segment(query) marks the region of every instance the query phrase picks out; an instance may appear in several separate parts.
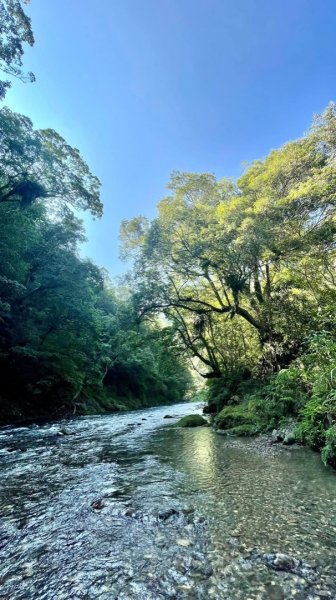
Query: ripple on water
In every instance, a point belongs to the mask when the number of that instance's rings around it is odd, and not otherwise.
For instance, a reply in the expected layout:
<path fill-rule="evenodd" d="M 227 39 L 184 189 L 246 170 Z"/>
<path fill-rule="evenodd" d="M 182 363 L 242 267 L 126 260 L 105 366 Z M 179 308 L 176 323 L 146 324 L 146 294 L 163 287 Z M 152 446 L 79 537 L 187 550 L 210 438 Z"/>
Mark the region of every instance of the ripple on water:
<path fill-rule="evenodd" d="M 161 598 L 212 598 L 266 600 L 336 598 L 335 585 L 336 481 L 334 472 L 322 466 L 317 456 L 306 450 L 280 450 L 270 446 L 266 440 L 235 440 L 216 435 L 208 428 L 186 429 L 174 428 L 175 419 L 163 420 L 169 410 L 165 407 L 115 416 L 84 418 L 55 424 L 14 429 L 8 428 L 0 432 L 1 495 L 0 500 L 0 598 L 42 600 L 80 598 L 157 600 Z M 277 570 L 277 552 L 293 557 L 291 570 Z M 177 404 L 172 413 L 178 417 L 198 408 Z"/>

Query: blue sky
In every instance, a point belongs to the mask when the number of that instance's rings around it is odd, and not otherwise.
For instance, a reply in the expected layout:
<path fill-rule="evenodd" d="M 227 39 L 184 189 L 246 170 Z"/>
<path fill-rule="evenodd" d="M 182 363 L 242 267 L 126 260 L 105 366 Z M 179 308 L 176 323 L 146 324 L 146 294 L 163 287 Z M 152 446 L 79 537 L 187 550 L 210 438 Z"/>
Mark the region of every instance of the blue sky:
<path fill-rule="evenodd" d="M 265 156 L 270 149 L 302 134 L 308 127 L 313 113 L 323 110 L 330 100 L 336 100 L 336 2 L 331 0 L 95 0 L 32 0 L 27 10 L 31 17 L 36 43 L 33 49 L 27 49 L 24 60 L 25 69 L 34 71 L 37 78 L 36 84 L 15 83 L 5 102 L 12 108 L 31 117 L 36 127 L 53 127 L 81 151 L 93 171 L 102 180 L 102 198 L 105 208 L 104 217 L 99 221 L 85 218 L 89 241 L 83 252 L 109 271 L 113 277 L 126 268 L 118 259 L 118 233 L 120 220 L 140 214 L 150 217 L 154 216 L 156 203 L 166 193 L 165 186 L 173 169 L 214 173 L 219 177 L 240 175 L 244 162 Z"/>

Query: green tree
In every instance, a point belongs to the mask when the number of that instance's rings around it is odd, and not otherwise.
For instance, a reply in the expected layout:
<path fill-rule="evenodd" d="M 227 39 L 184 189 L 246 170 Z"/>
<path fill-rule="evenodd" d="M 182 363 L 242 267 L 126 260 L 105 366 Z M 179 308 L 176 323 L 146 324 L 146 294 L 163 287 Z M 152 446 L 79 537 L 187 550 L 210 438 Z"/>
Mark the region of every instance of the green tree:
<path fill-rule="evenodd" d="M 7 202 L 18 202 L 24 207 L 39 199 L 52 201 L 62 208 L 71 206 L 77 209 L 88 210 L 95 216 L 102 216 L 102 205 L 99 192 L 100 184 L 98 178 L 91 174 L 89 167 L 82 158 L 78 149 L 72 147 L 57 133 L 53 129 L 35 130 L 30 119 L 20 114 L 14 113 L 7 108 L 1 108 L 0 113 L 0 203 Z"/>
<path fill-rule="evenodd" d="M 247 332 L 250 339 L 258 337 L 264 369 L 272 371 L 286 365 L 296 356 L 309 332 L 317 322 L 318 314 L 326 293 L 333 293 L 336 170 L 334 165 L 336 108 L 332 105 L 316 119 L 310 132 L 305 137 L 274 151 L 264 160 L 253 163 L 236 183 L 224 180 L 217 182 L 212 174 L 174 173 L 168 187 L 172 193 L 158 204 L 158 217 L 150 223 L 140 220 L 122 223 L 121 235 L 126 253 L 136 249 L 133 278 L 141 313 L 161 312 L 178 323 L 178 331 L 186 348 L 208 368 L 205 376 L 221 376 L 225 369 L 222 342 L 228 319 L 240 324 L 235 330 L 235 340 Z M 260 352 L 254 352 L 255 359 L 260 360 Z M 230 348 L 233 356 L 236 340 Z"/>
<path fill-rule="evenodd" d="M 0 0 L 0 69 L 4 74 L 21 79 L 23 81 L 36 81 L 32 72 L 25 74 L 22 69 L 22 57 L 24 53 L 24 44 L 26 43 L 31 46 L 34 44 L 34 38 L 29 17 L 25 13 L 21 4 L 28 4 L 29 0 L 21 2 L 18 0 Z M 3 100 L 7 91 L 11 86 L 10 80 L 0 80 L 0 100 Z"/>

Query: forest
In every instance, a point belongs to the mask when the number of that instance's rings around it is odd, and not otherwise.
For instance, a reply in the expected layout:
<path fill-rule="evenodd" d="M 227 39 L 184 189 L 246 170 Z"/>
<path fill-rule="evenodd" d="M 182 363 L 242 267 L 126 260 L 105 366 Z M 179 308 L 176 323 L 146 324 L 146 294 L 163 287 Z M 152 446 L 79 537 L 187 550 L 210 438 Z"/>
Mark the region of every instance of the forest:
<path fill-rule="evenodd" d="M 294 439 L 322 451 L 323 462 L 336 463 L 335 212 L 336 182 L 336 106 L 331 103 L 322 114 L 315 116 L 308 133 L 247 166 L 239 179 L 218 179 L 211 173 L 172 172 L 167 196 L 158 203 L 157 216 L 151 221 L 140 215 L 120 224 L 121 255 L 132 266 L 119 284 L 112 283 L 106 271 L 81 256 L 80 247 L 86 236 L 81 218 L 85 210 L 97 219 L 103 214 L 99 182 L 79 152 L 53 129 L 36 130 L 30 119 L 3 106 L 0 111 L 0 354 L 1 388 L 0 420 L 3 424 L 45 417 L 52 418 L 171 403 L 191 398 L 206 400 L 206 411 L 214 416 L 216 427 L 238 435 L 249 435 L 267 431 L 294 419 Z M 1 3 L 1 72 L 31 82 L 35 75 L 22 72 L 23 45 L 35 43 L 30 22 L 20 2 Z M 12 83 L 1 81 L 2 101 Z"/>
<path fill-rule="evenodd" d="M 102 210 L 99 193 L 99 181 L 93 176 L 77 150 L 70 146 L 53 130 L 36 131 L 29 119 L 2 107 L 0 112 L 1 162 L 0 182 L 0 250 L 1 260 L 0 281 L 1 297 L 0 312 L 1 334 L 0 339 L 1 401 L 0 418 L 3 423 L 35 418 L 82 414 L 172 402 L 184 398 L 191 379 L 169 323 L 161 324 L 159 317 L 146 322 L 138 317 L 130 289 L 113 286 L 105 272 L 79 255 L 79 245 L 84 239 L 83 226 L 77 212 L 87 210 L 94 216 L 101 216 Z"/>
<path fill-rule="evenodd" d="M 157 218 L 150 222 L 140 216 L 122 223 L 121 236 L 125 255 L 133 258 L 132 287 L 139 313 L 144 316 L 163 313 L 172 326 L 193 367 L 206 381 L 204 393 L 208 403 L 208 412 L 216 414 L 217 427 L 239 435 L 248 435 L 270 430 L 294 418 L 297 423 L 293 435 L 295 439 L 321 450 L 324 462 L 336 462 L 336 382 L 335 293 L 336 106 L 331 103 L 322 114 L 315 116 L 311 128 L 302 138 L 288 143 L 247 167 L 239 180 L 217 179 L 211 174 L 174 172 L 168 187 L 170 194 L 159 202 Z"/>

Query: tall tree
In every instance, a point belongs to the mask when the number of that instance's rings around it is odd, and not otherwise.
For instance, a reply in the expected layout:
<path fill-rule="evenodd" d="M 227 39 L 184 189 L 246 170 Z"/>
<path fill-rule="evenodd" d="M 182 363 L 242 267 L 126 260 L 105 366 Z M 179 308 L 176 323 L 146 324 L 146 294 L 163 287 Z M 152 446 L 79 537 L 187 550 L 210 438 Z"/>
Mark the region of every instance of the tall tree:
<path fill-rule="evenodd" d="M 316 320 L 321 300 L 320 290 L 324 290 L 334 268 L 336 167 L 335 162 L 336 107 L 331 105 L 322 116 L 318 117 L 308 135 L 273 152 L 263 161 L 255 161 L 237 182 L 219 181 L 209 174 L 174 173 L 168 187 L 172 193 L 158 204 L 158 217 L 150 223 L 142 219 L 123 223 L 121 233 L 125 252 L 136 249 L 133 281 L 138 290 L 139 309 L 142 313 L 160 311 L 179 323 L 178 331 L 185 345 L 207 368 L 206 376 L 221 376 L 224 366 L 218 327 L 219 316 L 225 330 L 227 319 L 246 324 L 242 327 L 258 336 L 265 363 L 271 370 L 287 363 L 297 352 L 311 326 Z"/>

